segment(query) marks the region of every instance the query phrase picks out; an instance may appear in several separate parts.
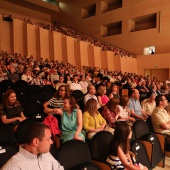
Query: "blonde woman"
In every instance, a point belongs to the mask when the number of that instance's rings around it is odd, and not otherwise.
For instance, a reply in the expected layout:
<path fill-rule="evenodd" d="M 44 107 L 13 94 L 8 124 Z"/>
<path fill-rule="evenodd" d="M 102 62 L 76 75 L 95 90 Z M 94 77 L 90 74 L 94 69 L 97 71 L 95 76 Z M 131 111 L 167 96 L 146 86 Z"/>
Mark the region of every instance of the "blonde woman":
<path fill-rule="evenodd" d="M 97 98 L 100 105 L 101 106 L 105 106 L 105 105 L 109 100 L 109 99 L 106 94 L 106 87 L 104 86 L 100 86 L 97 91 Z"/>

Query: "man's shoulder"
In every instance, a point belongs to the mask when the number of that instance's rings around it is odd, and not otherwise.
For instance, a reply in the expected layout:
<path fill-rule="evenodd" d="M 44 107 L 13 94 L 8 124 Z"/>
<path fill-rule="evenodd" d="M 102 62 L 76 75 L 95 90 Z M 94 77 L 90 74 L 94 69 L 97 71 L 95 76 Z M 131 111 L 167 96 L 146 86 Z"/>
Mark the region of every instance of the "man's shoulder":
<path fill-rule="evenodd" d="M 162 114 L 163 111 L 164 113 L 165 109 L 162 109 L 158 107 L 156 107 L 153 111 L 151 115 L 152 116 L 159 116 L 157 115 Z"/>
<path fill-rule="evenodd" d="M 22 156 L 19 152 L 17 153 L 9 159 L 5 165 L 0 169 L 3 170 L 12 170 L 13 168 L 13 170 L 17 169 L 21 169 L 19 168 L 19 164 L 23 161 L 20 160 L 23 160 Z"/>

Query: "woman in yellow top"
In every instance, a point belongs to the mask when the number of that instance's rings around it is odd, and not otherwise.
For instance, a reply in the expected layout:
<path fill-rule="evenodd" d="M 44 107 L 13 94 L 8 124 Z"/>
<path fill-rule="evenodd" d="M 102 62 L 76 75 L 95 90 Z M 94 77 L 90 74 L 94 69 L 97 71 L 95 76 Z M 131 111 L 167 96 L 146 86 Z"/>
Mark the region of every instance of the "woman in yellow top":
<path fill-rule="evenodd" d="M 101 115 L 98 111 L 97 108 L 97 102 L 96 100 L 92 98 L 93 99 L 89 99 L 86 104 L 85 108 L 85 112 L 83 114 L 83 127 L 87 132 L 88 130 L 88 138 L 90 139 L 98 132 L 104 130 L 106 125 L 106 121 Z"/>

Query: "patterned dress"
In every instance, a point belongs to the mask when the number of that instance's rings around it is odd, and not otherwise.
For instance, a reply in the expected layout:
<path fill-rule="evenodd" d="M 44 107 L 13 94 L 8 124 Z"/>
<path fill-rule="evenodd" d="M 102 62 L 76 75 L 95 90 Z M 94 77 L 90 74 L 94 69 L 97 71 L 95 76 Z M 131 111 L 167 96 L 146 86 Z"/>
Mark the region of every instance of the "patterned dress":
<path fill-rule="evenodd" d="M 114 170 L 124 170 L 125 168 L 121 161 L 120 160 L 118 156 L 108 155 L 110 156 L 108 156 L 106 161 L 111 165 L 111 169 Z M 128 159 L 127 159 L 129 163 L 130 163 Z"/>

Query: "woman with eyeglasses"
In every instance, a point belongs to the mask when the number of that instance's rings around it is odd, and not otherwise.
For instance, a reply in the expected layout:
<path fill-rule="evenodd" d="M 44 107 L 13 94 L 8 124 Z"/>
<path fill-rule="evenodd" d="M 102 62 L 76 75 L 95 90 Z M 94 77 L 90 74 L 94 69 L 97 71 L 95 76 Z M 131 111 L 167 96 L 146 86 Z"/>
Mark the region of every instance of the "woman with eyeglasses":
<path fill-rule="evenodd" d="M 130 125 L 126 122 L 119 122 L 116 127 L 114 132 L 114 136 L 111 144 L 110 151 L 110 155 L 108 156 L 106 161 L 112 165 L 113 169 L 126 170 L 124 169 L 133 170 L 137 170 L 141 169 L 143 170 L 147 170 L 148 168 L 139 163 L 136 162 L 136 160 L 134 164 L 132 160 L 129 152 L 130 146 L 129 140 L 131 139 L 132 135 L 132 133 Z"/>
<path fill-rule="evenodd" d="M 43 106 L 44 108 L 44 112 L 47 114 L 57 114 L 62 112 L 63 105 L 63 101 L 65 97 L 69 97 L 70 96 L 70 92 L 68 86 L 66 85 L 61 85 L 54 95 L 49 101 L 45 102 Z"/>

